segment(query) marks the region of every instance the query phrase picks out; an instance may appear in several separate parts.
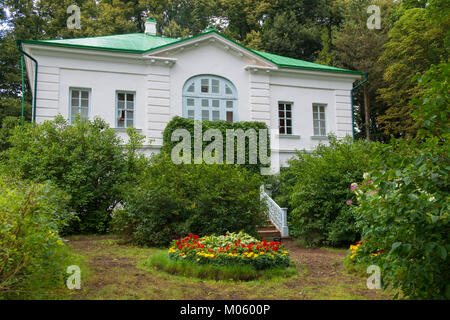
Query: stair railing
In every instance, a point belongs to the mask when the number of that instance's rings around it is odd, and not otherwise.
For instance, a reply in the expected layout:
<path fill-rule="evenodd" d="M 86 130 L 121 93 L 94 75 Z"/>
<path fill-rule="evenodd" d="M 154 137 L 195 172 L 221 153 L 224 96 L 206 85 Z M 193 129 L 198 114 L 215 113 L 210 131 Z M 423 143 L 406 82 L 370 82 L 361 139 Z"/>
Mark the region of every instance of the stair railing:
<path fill-rule="evenodd" d="M 263 184 L 260 189 L 260 199 L 266 203 L 268 208 L 268 216 L 270 220 L 280 232 L 282 237 L 284 238 L 289 236 L 288 228 L 287 223 L 287 208 L 282 208 L 267 194 Z"/>

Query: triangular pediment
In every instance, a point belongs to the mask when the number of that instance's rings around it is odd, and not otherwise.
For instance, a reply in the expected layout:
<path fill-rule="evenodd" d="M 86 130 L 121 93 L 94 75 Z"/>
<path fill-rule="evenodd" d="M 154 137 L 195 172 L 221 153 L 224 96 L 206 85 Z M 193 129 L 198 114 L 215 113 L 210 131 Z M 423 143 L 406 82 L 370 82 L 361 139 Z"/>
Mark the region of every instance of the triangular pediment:
<path fill-rule="evenodd" d="M 274 63 L 255 53 L 251 50 L 235 42 L 216 32 L 208 32 L 181 41 L 158 48 L 147 53 L 144 56 L 148 58 L 152 57 L 163 58 L 175 58 L 180 54 L 186 51 L 199 49 L 205 46 L 214 46 L 232 55 L 237 56 L 246 61 L 248 65 L 252 65 L 271 68 L 278 68 Z"/>

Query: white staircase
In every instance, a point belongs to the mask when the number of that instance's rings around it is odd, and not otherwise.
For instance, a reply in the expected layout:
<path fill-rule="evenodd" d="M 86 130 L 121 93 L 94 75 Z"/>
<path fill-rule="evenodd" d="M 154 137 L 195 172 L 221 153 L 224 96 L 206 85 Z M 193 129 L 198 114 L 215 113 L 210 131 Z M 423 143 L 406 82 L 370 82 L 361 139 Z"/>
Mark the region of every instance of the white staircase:
<path fill-rule="evenodd" d="M 270 221 L 281 234 L 281 238 L 285 238 L 289 237 L 289 233 L 287 223 L 287 208 L 282 208 L 267 194 L 263 184 L 260 189 L 260 197 L 261 201 L 265 201 L 267 205 L 268 209 L 268 217 Z"/>

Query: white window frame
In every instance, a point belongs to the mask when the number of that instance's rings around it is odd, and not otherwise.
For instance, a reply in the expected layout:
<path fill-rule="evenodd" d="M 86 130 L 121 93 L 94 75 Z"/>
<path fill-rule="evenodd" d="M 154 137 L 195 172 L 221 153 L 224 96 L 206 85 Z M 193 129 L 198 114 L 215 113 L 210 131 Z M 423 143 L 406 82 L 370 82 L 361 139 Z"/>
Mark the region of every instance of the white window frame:
<path fill-rule="evenodd" d="M 277 107 L 278 123 L 278 129 L 279 135 L 290 135 L 288 136 L 294 135 L 294 129 L 293 116 L 294 106 L 293 102 L 287 101 L 278 101 Z M 280 120 L 284 120 L 284 133 L 281 132 L 281 129 Z M 291 124 L 287 126 L 287 120 L 290 120 Z M 283 110 L 281 111 L 280 109 L 280 105 L 283 105 Z M 287 110 L 287 105 L 290 105 L 290 110 Z M 290 117 L 287 117 L 287 112 L 290 112 Z M 284 112 L 283 113 L 283 117 L 280 116 L 280 112 Z M 292 129 L 290 131 L 292 132 L 288 133 L 288 128 Z"/>
<path fill-rule="evenodd" d="M 183 117 L 195 120 L 207 120 L 202 117 L 203 110 L 208 112 L 208 121 L 227 120 L 228 112 L 232 112 L 234 122 L 238 122 L 238 96 L 236 88 L 230 81 L 220 76 L 204 74 L 195 76 L 186 81 L 183 87 L 183 94 L 182 99 L 183 109 L 182 111 Z M 219 81 L 219 91 L 215 93 L 212 92 L 212 81 Z M 202 92 L 201 87 L 202 80 L 208 80 L 208 92 Z M 194 106 L 188 106 L 188 99 L 194 99 Z M 188 89 L 194 83 L 194 91 L 189 92 Z M 208 106 L 203 106 L 203 100 L 208 100 Z M 231 102 L 234 104 L 232 108 L 226 106 Z M 226 89 L 227 87 L 231 90 L 231 94 L 228 94 Z M 217 114 L 218 111 L 218 119 L 212 116 L 213 114 Z M 212 106 L 218 102 L 212 102 L 215 101 L 219 101 L 217 106 Z M 193 113 L 193 117 L 189 116 Z"/>
<path fill-rule="evenodd" d="M 328 133 L 327 126 L 327 104 L 321 103 L 313 103 L 312 107 L 313 121 L 313 136 L 316 137 L 326 137 Z M 315 123 L 317 120 L 319 125 L 318 128 L 318 134 L 316 134 L 316 128 Z M 317 119 L 314 119 L 314 116 L 316 112 L 317 114 Z M 320 111 L 320 107 L 323 107 L 323 112 Z M 317 112 L 314 111 L 317 109 Z"/>
<path fill-rule="evenodd" d="M 72 109 L 72 92 L 75 91 L 87 91 L 88 93 L 88 111 L 87 118 L 85 119 L 89 120 L 90 119 L 91 107 L 91 96 L 92 92 L 91 88 L 71 87 L 69 87 L 69 113 L 68 111 L 69 119 L 69 123 L 73 124 L 72 118 L 73 114 Z M 78 99 L 79 99 L 79 104 L 78 108 L 81 108 L 81 94 Z M 81 112 L 78 113 L 81 115 Z"/>
<path fill-rule="evenodd" d="M 136 92 L 134 91 L 118 90 L 116 90 L 115 95 L 115 128 L 121 129 L 125 129 L 128 128 L 127 124 L 127 120 L 129 120 L 126 116 L 127 111 L 131 111 L 127 109 L 126 101 L 127 102 L 128 102 L 126 96 L 128 94 L 132 94 L 133 96 L 133 108 L 132 113 L 133 111 L 133 116 L 132 120 L 133 122 L 131 127 L 135 129 L 136 117 Z M 118 114 L 119 110 L 118 101 L 119 103 L 118 95 L 120 94 L 125 94 L 125 106 L 124 104 L 125 110 L 124 108 L 125 114 L 124 127 L 119 127 L 118 122 L 119 119 Z"/>

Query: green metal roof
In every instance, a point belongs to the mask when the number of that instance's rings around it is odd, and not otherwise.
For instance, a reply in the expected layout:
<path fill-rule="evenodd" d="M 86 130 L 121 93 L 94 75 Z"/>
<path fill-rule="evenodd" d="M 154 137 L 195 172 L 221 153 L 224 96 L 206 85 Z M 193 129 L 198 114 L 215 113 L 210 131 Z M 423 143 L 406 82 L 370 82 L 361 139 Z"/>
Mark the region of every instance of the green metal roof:
<path fill-rule="evenodd" d="M 223 35 L 213 28 L 209 28 L 206 32 L 186 38 L 180 39 L 150 35 L 143 33 L 137 33 L 117 35 L 83 38 L 48 40 L 24 40 L 19 42 L 25 43 L 57 46 L 73 48 L 99 50 L 116 51 L 132 53 L 143 53 L 171 45 L 172 44 L 183 42 L 210 33 L 215 33 L 249 51 L 269 61 L 282 68 L 296 68 L 314 70 L 320 71 L 356 74 L 363 74 L 363 72 L 344 69 L 318 64 L 302 60 L 282 56 L 250 49 Z"/>

